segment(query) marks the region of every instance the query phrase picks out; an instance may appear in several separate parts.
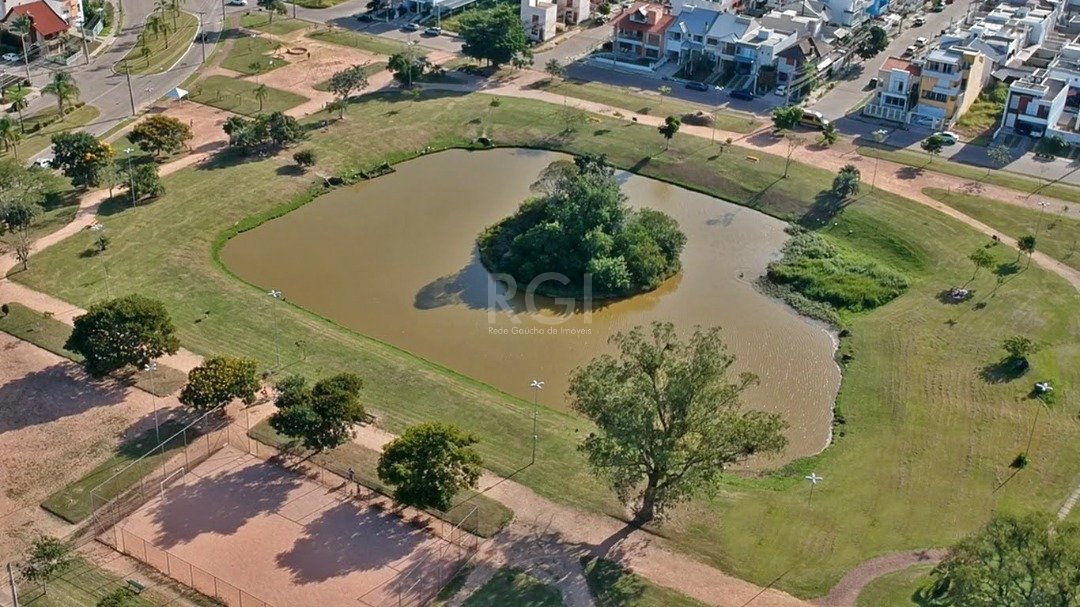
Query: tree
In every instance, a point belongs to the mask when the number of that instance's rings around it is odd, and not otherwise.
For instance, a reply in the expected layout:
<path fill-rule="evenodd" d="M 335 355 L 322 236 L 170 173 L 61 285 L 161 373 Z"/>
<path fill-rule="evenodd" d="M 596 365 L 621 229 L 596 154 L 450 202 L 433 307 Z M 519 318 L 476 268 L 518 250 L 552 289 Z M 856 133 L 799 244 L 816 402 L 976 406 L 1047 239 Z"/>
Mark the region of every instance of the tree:
<path fill-rule="evenodd" d="M 6 152 L 9 149 L 13 150 L 15 158 L 18 158 L 18 152 L 17 145 L 20 138 L 20 133 L 15 122 L 9 117 L 3 115 L 0 119 L 0 139 Z"/>
<path fill-rule="evenodd" d="M 264 107 L 264 103 L 268 95 L 268 87 L 264 84 L 259 84 L 253 91 L 253 95 L 258 102 L 259 106 L 258 112 L 262 112 Z"/>
<path fill-rule="evenodd" d="M 363 66 L 359 65 L 354 65 L 332 75 L 329 82 L 329 90 L 337 96 L 338 100 L 342 102 L 339 118 L 344 119 L 344 107 L 353 93 L 362 89 L 368 85 L 368 79 Z"/>
<path fill-rule="evenodd" d="M 273 16 L 277 14 L 283 15 L 287 13 L 287 8 L 285 4 L 282 0 L 258 0 L 257 5 L 267 11 L 270 25 L 272 24 Z"/>
<path fill-rule="evenodd" d="M 832 186 L 831 192 L 838 200 L 843 200 L 854 194 L 859 192 L 860 179 L 861 175 L 859 169 L 853 165 L 849 164 L 840 169 L 834 179 Z"/>
<path fill-rule="evenodd" d="M 922 141 L 920 147 L 927 152 L 931 162 L 932 162 L 934 156 L 940 153 L 944 147 L 945 143 L 945 139 L 940 135 L 934 134 Z"/>
<path fill-rule="evenodd" d="M 35 539 L 30 546 L 26 559 L 21 568 L 21 574 L 29 581 L 42 584 L 43 589 L 47 594 L 47 581 L 63 572 L 71 563 L 73 559 L 73 547 L 69 542 L 50 536 L 42 535 Z"/>
<path fill-rule="evenodd" d="M 272 428 L 286 436 L 300 440 L 305 447 L 318 451 L 334 448 L 346 442 L 352 435 L 352 426 L 363 419 L 365 410 L 358 397 L 363 382 L 356 374 L 344 373 L 326 378 L 309 387 L 305 378 L 294 375 L 285 378 L 276 385 L 278 395 L 275 404 L 278 409 L 270 418 L 269 422 Z"/>
<path fill-rule="evenodd" d="M 869 27 L 866 37 L 859 43 L 856 52 L 863 59 L 870 59 L 877 55 L 888 47 L 889 43 L 888 35 L 885 29 L 876 25 Z"/>
<path fill-rule="evenodd" d="M 1038 344 L 1024 336 L 1018 335 L 1014 335 L 1003 340 L 1002 347 L 1007 352 L 1007 358 L 1012 361 L 1025 364 L 1027 363 L 1027 357 L 1038 351 Z"/>
<path fill-rule="evenodd" d="M 31 81 L 30 64 L 28 57 L 28 43 L 27 38 L 32 30 L 32 22 L 29 14 L 22 14 L 13 17 L 8 27 L 10 31 L 19 37 L 21 46 L 27 82 Z"/>
<path fill-rule="evenodd" d="M 1036 249 L 1036 235 L 1026 235 L 1021 237 L 1017 240 L 1018 248 L 1018 254 L 1017 261 L 1019 261 L 1021 255 L 1028 254 L 1028 265 L 1030 265 L 1031 258 Z"/>
<path fill-rule="evenodd" d="M 86 132 L 64 132 L 53 135 L 51 139 L 54 155 L 53 166 L 61 171 L 77 187 L 95 187 L 99 185 L 102 171 L 113 160 L 114 152 L 110 146 Z"/>
<path fill-rule="evenodd" d="M 792 157 L 795 151 L 805 143 L 804 139 L 800 137 L 790 134 L 785 137 L 787 151 L 786 155 L 785 170 L 782 178 L 787 178 L 789 174 L 789 170 Z"/>
<path fill-rule="evenodd" d="M 775 413 L 741 410 L 741 393 L 758 382 L 752 373 L 742 373 L 732 381 L 727 375 L 735 360 L 722 341 L 719 328 L 697 329 L 688 341 L 681 341 L 671 323 L 654 322 L 648 333 L 640 327 L 615 335 L 611 341 L 618 347 L 619 356 L 602 355 L 571 374 L 569 393 L 572 407 L 597 425 L 598 431 L 589 435 L 580 446 L 593 470 L 606 479 L 622 501 L 633 506 L 638 524 L 648 522 L 696 493 L 714 490 L 726 466 L 757 453 L 778 452 L 786 445 L 785 422 Z"/>
<path fill-rule="evenodd" d="M 666 142 L 665 150 L 669 149 L 671 140 L 680 129 L 681 127 L 681 122 L 676 116 L 668 116 L 665 120 L 664 124 L 658 127 L 659 133 L 665 138 Z"/>
<path fill-rule="evenodd" d="M 88 373 L 95 377 L 100 377 L 130 365 L 141 369 L 155 359 L 168 354 L 175 354 L 179 348 L 179 341 L 175 334 L 175 328 L 162 302 L 133 294 L 92 305 L 86 313 L 75 318 L 73 330 L 63 349 L 83 355 Z"/>
<path fill-rule="evenodd" d="M 281 147 L 300 141 L 305 135 L 303 128 L 296 119 L 279 111 L 266 115 L 258 115 L 251 119 L 238 116 L 232 116 L 227 119 L 223 127 L 224 131 L 229 137 L 229 145 L 238 149 L 247 155 L 261 148 L 272 146 Z"/>
<path fill-rule="evenodd" d="M 516 7 L 505 4 L 500 4 L 492 8 L 466 12 L 459 21 L 458 33 L 463 40 L 462 54 L 482 61 L 486 60 L 495 67 L 511 62 L 515 57 L 531 55 L 527 37 Z"/>
<path fill-rule="evenodd" d="M 293 154 L 293 158 L 297 165 L 303 168 L 314 166 L 317 158 L 315 150 L 308 149 L 300 150 Z"/>
<path fill-rule="evenodd" d="M 661 85 L 657 90 L 660 96 L 660 105 L 661 107 L 666 96 L 670 95 L 672 91 L 670 87 L 665 85 Z"/>
<path fill-rule="evenodd" d="M 191 140 L 193 135 L 189 126 L 178 119 L 160 114 L 154 114 L 135 125 L 129 135 L 129 140 L 142 150 L 151 153 L 157 158 L 162 152 L 171 153 L 180 150 L 187 141 Z"/>
<path fill-rule="evenodd" d="M 257 363 L 251 360 L 237 358 L 226 356 L 217 356 L 205 360 L 201 365 L 192 369 L 188 374 L 188 380 L 179 397 L 180 402 L 197 410 L 203 411 L 225 406 L 237 398 L 249 405 L 254 403 L 260 386 Z"/>
<path fill-rule="evenodd" d="M 42 88 L 42 92 L 48 94 L 52 95 L 56 98 L 59 110 L 60 118 L 62 121 L 66 114 L 66 106 L 69 102 L 78 98 L 80 91 L 71 74 L 65 71 L 55 71 L 48 83 Z"/>
<path fill-rule="evenodd" d="M 410 49 L 404 52 L 395 54 L 390 57 L 387 67 L 392 73 L 394 78 L 398 81 L 410 86 L 421 79 L 430 65 L 426 58 L 418 56 Z"/>
<path fill-rule="evenodd" d="M 12 249 L 17 260 L 27 270 L 32 241 L 31 231 L 36 217 L 41 213 L 43 204 L 51 197 L 64 189 L 59 177 L 50 171 L 25 167 L 16 159 L 0 159 L 0 246 Z"/>
<path fill-rule="evenodd" d="M 772 118 L 775 128 L 780 131 L 791 130 L 800 122 L 804 114 L 803 108 L 796 105 L 790 105 L 775 108 L 772 114 Z"/>
<path fill-rule="evenodd" d="M 839 138 L 839 132 L 834 123 L 830 122 L 823 126 L 821 134 L 818 140 L 819 144 L 824 147 L 829 147 L 837 142 Z"/>
<path fill-rule="evenodd" d="M 445 512 L 451 507 L 453 497 L 461 490 L 476 488 L 482 469 L 482 459 L 472 447 L 479 440 L 472 435 L 464 433 L 454 425 L 436 422 L 429 422 L 408 427 L 404 434 L 385 446 L 378 462 L 377 472 L 380 480 L 394 487 L 394 500 L 418 508 L 434 508 Z"/>
<path fill-rule="evenodd" d="M 121 184 L 133 189 L 133 199 L 140 200 L 147 198 L 156 198 L 165 194 L 165 187 L 159 176 L 158 166 L 153 163 L 141 163 L 133 166 L 126 182 Z"/>
<path fill-rule="evenodd" d="M 21 86 L 11 87 L 5 91 L 5 95 L 11 102 L 11 108 L 17 112 L 19 120 L 20 131 L 25 132 L 23 111 L 29 107 L 28 97 L 30 93 L 30 87 Z"/>
<path fill-rule="evenodd" d="M 1001 168 L 1010 163 L 1013 158 L 1010 148 L 1006 145 L 1002 144 L 998 144 L 990 147 L 987 152 L 988 157 L 993 164 Z M 990 169 L 989 167 L 986 175 L 989 175 Z"/>
<path fill-rule="evenodd" d="M 1059 157 L 1067 153 L 1070 147 L 1067 141 L 1059 135 L 1049 135 L 1041 138 L 1038 143 L 1037 147 L 1037 151 L 1042 154 L 1051 158 Z"/>
<path fill-rule="evenodd" d="M 610 3 L 606 1 L 602 1 L 598 7 L 598 13 L 605 16 L 610 15 L 612 9 Z"/>
<path fill-rule="evenodd" d="M 96 607 L 137 607 L 140 603 L 134 590 L 128 587 L 124 586 L 115 589 L 104 596 L 96 603 Z"/>
<path fill-rule="evenodd" d="M 956 607 L 997 607 L 1005 605 L 1051 607 L 1071 607 L 1080 604 L 1080 525 L 1054 521 L 1049 515 L 1038 513 L 1023 516 L 998 515 L 977 533 L 953 546 L 940 564 L 931 573 L 937 581 L 934 587 L 934 596 L 940 596 L 944 603 Z"/>
<path fill-rule="evenodd" d="M 993 255 L 985 247 L 980 247 L 969 255 L 969 260 L 974 264 L 974 271 L 972 277 L 969 282 L 974 281 L 980 269 L 990 269 L 994 264 L 995 260 Z"/>
<path fill-rule="evenodd" d="M 564 68 L 558 59 L 552 58 L 545 65 L 545 72 L 550 76 L 552 80 L 563 78 L 565 72 Z"/>

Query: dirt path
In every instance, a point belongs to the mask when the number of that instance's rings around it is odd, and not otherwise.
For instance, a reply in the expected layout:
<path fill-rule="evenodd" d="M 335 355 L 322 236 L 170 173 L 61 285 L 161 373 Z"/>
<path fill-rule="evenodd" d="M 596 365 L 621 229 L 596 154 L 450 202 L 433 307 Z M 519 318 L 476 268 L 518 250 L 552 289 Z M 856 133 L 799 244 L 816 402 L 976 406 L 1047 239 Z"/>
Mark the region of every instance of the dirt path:
<path fill-rule="evenodd" d="M 812 602 L 821 607 L 855 607 L 858 595 L 869 583 L 882 576 L 916 565 L 929 565 L 938 564 L 948 551 L 941 549 L 928 549 L 886 555 L 872 559 L 861 564 L 847 573 L 828 595 Z"/>
<path fill-rule="evenodd" d="M 1062 521 L 1066 519 L 1080 500 L 1080 480 L 1079 480 L 1074 490 L 1066 500 L 1057 514 L 1057 520 Z"/>

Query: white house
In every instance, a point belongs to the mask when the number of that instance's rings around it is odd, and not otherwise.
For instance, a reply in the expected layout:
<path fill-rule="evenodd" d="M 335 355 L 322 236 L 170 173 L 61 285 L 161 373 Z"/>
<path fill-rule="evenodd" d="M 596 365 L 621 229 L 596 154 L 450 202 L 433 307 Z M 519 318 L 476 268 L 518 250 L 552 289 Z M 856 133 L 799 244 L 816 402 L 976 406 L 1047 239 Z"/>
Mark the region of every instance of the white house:
<path fill-rule="evenodd" d="M 550 2 L 546 0 L 521 0 L 520 15 L 523 26 L 530 39 L 535 42 L 541 42 L 551 39 L 556 35 L 557 7 L 554 2 Z"/>

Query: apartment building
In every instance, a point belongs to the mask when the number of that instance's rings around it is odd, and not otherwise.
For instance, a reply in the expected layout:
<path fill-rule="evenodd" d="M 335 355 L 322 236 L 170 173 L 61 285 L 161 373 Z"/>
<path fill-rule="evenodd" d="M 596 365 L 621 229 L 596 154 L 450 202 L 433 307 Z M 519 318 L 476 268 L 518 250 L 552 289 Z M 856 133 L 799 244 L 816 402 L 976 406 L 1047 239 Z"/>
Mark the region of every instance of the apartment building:
<path fill-rule="evenodd" d="M 877 84 L 872 97 L 863 108 L 863 113 L 871 117 L 907 124 L 910 113 L 917 103 L 922 69 L 909 60 L 896 57 L 888 57 L 878 72 Z"/>
<path fill-rule="evenodd" d="M 946 129 L 952 126 L 959 117 L 969 109 L 988 82 L 992 71 L 992 65 L 986 56 L 977 50 L 960 47 L 952 47 L 947 49 L 935 49 L 928 54 L 920 68 L 919 94 L 917 103 L 910 113 L 908 122 L 934 129 Z"/>

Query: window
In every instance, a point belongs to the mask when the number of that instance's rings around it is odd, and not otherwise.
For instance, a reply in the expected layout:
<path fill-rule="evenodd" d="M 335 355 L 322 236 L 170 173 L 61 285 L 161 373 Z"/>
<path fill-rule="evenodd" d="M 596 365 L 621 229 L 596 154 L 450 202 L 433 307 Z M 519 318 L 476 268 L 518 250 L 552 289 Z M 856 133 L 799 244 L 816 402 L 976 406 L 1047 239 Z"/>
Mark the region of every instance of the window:
<path fill-rule="evenodd" d="M 680 41 L 681 39 L 681 33 L 672 31 L 668 33 L 669 40 L 670 39 L 674 41 Z"/>
<path fill-rule="evenodd" d="M 692 41 L 696 43 L 700 43 L 703 41 L 703 37 L 699 35 L 692 35 Z"/>
<path fill-rule="evenodd" d="M 717 38 L 713 37 L 708 37 L 706 40 L 706 44 L 709 46 L 715 47 L 719 44 L 719 40 Z"/>
<path fill-rule="evenodd" d="M 928 91 L 923 91 L 922 96 L 923 98 L 928 100 L 942 103 L 946 102 L 949 98 L 947 95 L 927 90 Z"/>
<path fill-rule="evenodd" d="M 904 82 L 899 80 L 896 84 L 896 92 L 903 93 L 904 91 Z"/>

